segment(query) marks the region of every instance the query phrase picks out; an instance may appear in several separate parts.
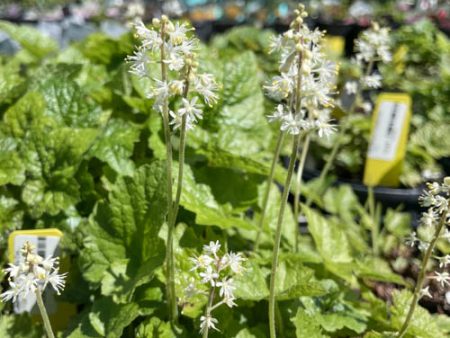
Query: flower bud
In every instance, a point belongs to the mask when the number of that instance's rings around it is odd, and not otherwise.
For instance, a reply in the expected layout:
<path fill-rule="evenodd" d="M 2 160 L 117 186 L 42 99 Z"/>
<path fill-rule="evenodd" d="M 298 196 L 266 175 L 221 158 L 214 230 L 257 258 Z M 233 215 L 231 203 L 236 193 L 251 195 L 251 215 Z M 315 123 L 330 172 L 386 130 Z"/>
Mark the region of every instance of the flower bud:
<path fill-rule="evenodd" d="M 161 24 L 161 21 L 157 18 L 153 18 L 152 20 L 152 24 L 155 28 L 159 28 Z"/>

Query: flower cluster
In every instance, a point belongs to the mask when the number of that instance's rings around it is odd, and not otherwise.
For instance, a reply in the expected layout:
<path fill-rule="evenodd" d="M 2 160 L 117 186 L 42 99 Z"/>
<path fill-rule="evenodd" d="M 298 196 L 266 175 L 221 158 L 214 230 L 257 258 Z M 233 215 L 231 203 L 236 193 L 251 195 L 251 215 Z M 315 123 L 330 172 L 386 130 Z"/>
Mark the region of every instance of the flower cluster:
<path fill-rule="evenodd" d="M 190 258 L 193 264 L 191 271 L 196 271 L 196 275 L 185 290 L 186 296 L 192 296 L 198 294 L 209 294 L 208 304 L 204 314 L 200 319 L 200 333 L 211 328 L 217 330 L 215 325 L 219 322 L 211 316 L 211 312 L 218 307 L 224 304 L 230 307 L 236 306 L 234 292 L 235 288 L 233 276 L 242 274 L 244 271 L 242 264 L 246 259 L 239 253 L 230 252 L 223 255 L 218 255 L 221 247 L 219 241 L 213 242 L 211 241 L 208 245 L 204 245 L 203 252 L 200 256 Z M 213 303 L 217 293 L 221 300 Z M 194 280 L 199 280 L 200 287 L 196 286 Z M 205 289 L 210 291 L 206 293 Z"/>
<path fill-rule="evenodd" d="M 376 62 L 386 63 L 390 62 L 392 58 L 390 48 L 390 41 L 389 30 L 386 28 L 381 28 L 375 21 L 371 28 L 363 32 L 355 42 L 356 55 L 353 61 L 354 65 L 360 69 L 360 77 L 357 79 L 348 81 L 344 87 L 345 90 L 348 95 L 353 95 L 358 93 L 358 90 L 377 89 L 382 86 L 382 76 L 378 73 L 374 72 L 374 67 Z M 361 106 L 365 112 L 370 112 L 372 107 L 370 103 L 364 101 Z"/>
<path fill-rule="evenodd" d="M 441 185 L 436 182 L 427 184 L 427 188 L 419 199 L 420 206 L 429 208 L 428 211 L 423 213 L 421 218 L 421 222 L 424 232 L 430 232 L 434 234 L 426 237 L 432 237 L 429 240 L 421 238 L 414 231 L 407 240 L 407 244 L 413 247 L 417 246 L 420 251 L 434 250 L 434 245 L 437 239 L 442 239 L 449 240 L 449 231 L 446 227 L 450 225 L 450 177 L 446 177 Z M 437 281 L 442 288 L 450 286 L 450 274 L 446 271 L 435 271 L 433 276 L 428 277 Z M 433 256 L 440 269 L 445 269 L 450 263 L 450 254 L 443 256 Z M 429 295 L 428 287 L 422 290 L 421 295 Z"/>
<path fill-rule="evenodd" d="M 171 118 L 170 123 L 174 129 L 180 128 L 184 117 L 186 121 L 186 129 L 191 129 L 194 123 L 201 119 L 203 113 L 202 106 L 198 101 L 199 96 L 207 106 L 217 103 L 218 97 L 216 93 L 218 86 L 211 74 L 198 72 L 198 63 L 196 59 L 196 50 L 198 46 L 198 41 L 190 32 L 194 30 L 185 23 L 173 23 L 164 15 L 159 19 L 153 19 L 151 28 L 147 28 L 141 21 L 135 22 L 134 27 L 137 38 L 141 43 L 133 55 L 126 57 L 130 65 L 130 72 L 138 77 L 152 79 L 152 84 L 147 93 L 147 97 L 154 100 L 154 108 L 162 113 L 170 99 L 181 97 L 181 105 L 176 111 L 168 111 Z M 152 73 L 152 64 L 162 64 L 161 72 Z"/>
<path fill-rule="evenodd" d="M 14 302 L 25 299 L 29 295 L 38 292 L 42 293 L 46 288 L 49 283 L 58 294 L 64 289 L 66 274 L 59 274 L 58 259 L 50 257 L 44 258 L 34 253 L 35 248 L 31 243 L 26 242 L 21 250 L 22 260 L 18 265 L 13 264 L 9 264 L 9 267 L 4 270 L 9 276 L 9 281 L 10 289 L 1 294 L 1 300 L 4 302 L 11 300 Z"/>
<path fill-rule="evenodd" d="M 311 30 L 302 22 L 307 15 L 303 5 L 299 5 L 299 9 L 295 11 L 297 16 L 291 24 L 290 30 L 275 38 L 271 43 L 271 52 L 279 52 L 281 57 L 279 70 L 281 74 L 271 79 L 265 87 L 268 95 L 273 99 L 280 102 L 273 114 L 268 117 L 270 122 L 281 121 L 281 130 L 293 135 L 297 135 L 301 132 L 318 131 L 319 136 L 327 136 L 333 132 L 335 128 L 330 122 L 328 108 L 333 106 L 334 102 L 332 96 L 335 85 L 335 80 L 337 73 L 337 68 L 336 64 L 327 60 L 321 46 L 323 34 L 320 30 Z"/>

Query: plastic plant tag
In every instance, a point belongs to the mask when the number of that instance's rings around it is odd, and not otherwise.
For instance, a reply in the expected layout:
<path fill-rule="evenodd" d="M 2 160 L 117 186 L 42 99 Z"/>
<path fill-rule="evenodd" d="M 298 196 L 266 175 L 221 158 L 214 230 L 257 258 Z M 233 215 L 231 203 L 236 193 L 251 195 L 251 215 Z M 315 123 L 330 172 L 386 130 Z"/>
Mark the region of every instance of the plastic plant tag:
<path fill-rule="evenodd" d="M 21 230 L 15 231 L 10 234 L 8 243 L 9 249 L 9 260 L 17 265 L 20 263 L 21 256 L 20 251 L 24 244 L 24 243 L 28 241 L 36 247 L 36 253 L 42 257 L 45 258 L 49 256 L 58 256 L 58 251 L 60 239 L 63 235 L 62 232 L 57 229 L 39 229 L 37 230 Z M 21 313 L 28 312 L 37 313 L 37 310 L 33 310 L 36 303 L 36 297 L 34 294 L 30 294 L 25 300 L 14 302 L 14 313 Z M 50 315 L 56 312 L 56 303 L 54 298 L 54 294 L 49 287 L 43 295 L 47 308 L 47 310 Z"/>
<path fill-rule="evenodd" d="M 343 37 L 339 36 L 327 35 L 326 37 L 325 35 L 325 40 L 324 45 L 326 54 L 330 56 L 336 58 L 341 57 L 344 53 L 345 45 L 345 41 Z"/>
<path fill-rule="evenodd" d="M 405 155 L 411 115 L 411 107 L 412 101 L 409 95 L 402 93 L 383 93 L 378 96 L 372 120 L 372 132 L 366 162 L 363 183 L 368 186 L 375 186 L 379 185 L 395 187 L 399 185 L 399 178 L 402 171 L 403 161 Z"/>

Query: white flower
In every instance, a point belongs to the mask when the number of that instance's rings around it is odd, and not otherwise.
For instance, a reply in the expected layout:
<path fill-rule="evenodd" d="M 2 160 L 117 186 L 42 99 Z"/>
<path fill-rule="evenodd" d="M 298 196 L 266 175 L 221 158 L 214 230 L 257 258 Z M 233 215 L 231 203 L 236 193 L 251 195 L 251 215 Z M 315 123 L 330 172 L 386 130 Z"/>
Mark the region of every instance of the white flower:
<path fill-rule="evenodd" d="M 216 280 L 219 276 L 219 275 L 211 266 L 207 266 L 205 271 L 204 272 L 200 272 L 199 275 L 202 279 L 202 283 L 207 284 L 205 283 L 210 283 L 213 288 L 216 284 Z"/>
<path fill-rule="evenodd" d="M 447 256 L 440 257 L 438 258 L 439 262 L 439 266 L 440 268 L 445 267 L 449 264 L 450 264 L 450 255 L 445 255 Z"/>
<path fill-rule="evenodd" d="M 242 255 L 241 253 L 235 253 L 231 252 L 226 255 L 227 257 L 227 263 L 232 271 L 237 274 L 241 274 L 244 269 L 242 265 L 242 263 L 246 260 Z"/>
<path fill-rule="evenodd" d="M 362 83 L 369 88 L 371 88 L 376 89 L 381 87 L 381 84 L 382 78 L 380 74 L 371 74 L 373 75 L 369 75 L 362 78 Z"/>
<path fill-rule="evenodd" d="M 428 227 L 432 226 L 435 222 L 437 214 L 430 208 L 427 212 L 422 213 L 422 216 L 420 220 L 422 224 Z"/>
<path fill-rule="evenodd" d="M 48 284 L 52 286 L 58 294 L 64 289 L 66 274 L 59 274 L 58 259 L 56 258 L 49 257 L 45 259 L 38 255 L 33 253 L 34 247 L 30 244 L 27 241 L 21 251 L 24 261 L 18 265 L 10 264 L 8 268 L 4 270 L 6 274 L 9 274 L 9 283 L 10 289 L 1 294 L 2 301 L 6 301 L 13 300 L 14 303 L 17 299 L 25 299 L 30 293 L 34 294 L 36 291 L 43 292 Z"/>
<path fill-rule="evenodd" d="M 284 108 L 285 107 L 281 104 L 279 104 L 276 109 L 272 114 L 267 116 L 269 122 L 274 122 L 280 120 L 282 120 L 285 115 Z"/>
<path fill-rule="evenodd" d="M 414 231 L 406 238 L 405 243 L 405 244 L 409 246 L 414 247 L 416 243 L 417 241 L 418 243 L 419 239 L 417 236 L 415 231 Z"/>
<path fill-rule="evenodd" d="M 360 36 L 355 42 L 356 49 L 357 53 L 356 58 L 365 62 L 377 61 L 379 60 L 385 63 L 390 62 L 392 58 L 391 56 L 389 44 L 390 44 L 389 32 L 387 28 L 379 28 L 378 24 L 374 23 L 372 28 L 367 30 L 363 32 Z"/>
<path fill-rule="evenodd" d="M 336 125 L 330 123 L 330 120 L 326 118 L 321 118 L 319 117 L 315 122 L 315 127 L 317 128 L 319 137 L 324 137 L 322 136 L 328 137 L 336 131 Z"/>
<path fill-rule="evenodd" d="M 268 85 L 264 86 L 269 96 L 274 99 L 278 101 L 285 99 L 289 96 L 293 89 L 294 83 L 292 79 L 286 74 L 281 74 L 281 76 L 275 76 Z"/>
<path fill-rule="evenodd" d="M 292 135 L 297 135 L 303 130 L 309 129 L 310 126 L 309 122 L 304 119 L 302 115 L 298 114 L 295 117 L 291 114 L 285 114 L 282 119 L 282 123 L 280 129 L 287 132 Z"/>
<path fill-rule="evenodd" d="M 345 88 L 346 92 L 348 95 L 352 95 L 357 93 L 358 83 L 355 81 L 349 81 L 345 83 Z"/>
<path fill-rule="evenodd" d="M 234 300 L 235 298 L 233 293 L 235 289 L 235 286 L 233 285 L 233 281 L 232 277 L 227 279 L 223 279 L 219 282 L 217 282 L 215 286 L 220 287 L 219 293 L 220 297 L 224 297 L 225 301 L 229 299 Z"/>
<path fill-rule="evenodd" d="M 276 35 L 278 36 L 273 36 L 270 38 L 269 49 L 269 53 L 272 53 L 280 51 L 282 47 L 283 41 L 283 37 L 280 35 Z"/>
<path fill-rule="evenodd" d="M 134 27 L 137 37 L 141 40 L 142 44 L 142 47 L 146 49 L 147 50 L 154 51 L 158 49 L 162 44 L 162 40 L 158 32 L 146 28 L 142 21 L 138 20 L 140 21 L 135 22 Z"/>
<path fill-rule="evenodd" d="M 183 68 L 185 64 L 185 60 L 183 55 L 180 53 L 180 49 L 176 47 L 169 45 L 168 44 L 166 50 L 167 54 L 163 62 L 168 65 L 168 68 L 173 71 L 179 71 Z"/>
<path fill-rule="evenodd" d="M 419 251 L 424 252 L 429 249 L 430 244 L 429 242 L 421 241 L 419 241 L 419 243 L 418 247 Z"/>
<path fill-rule="evenodd" d="M 157 79 L 155 79 L 155 85 L 152 89 L 147 95 L 148 98 L 155 98 L 155 105 L 157 106 L 162 104 L 165 99 L 169 96 L 169 91 L 170 91 L 168 83 L 164 81 L 161 81 Z"/>
<path fill-rule="evenodd" d="M 219 331 L 216 327 L 215 325 L 218 323 L 218 320 L 214 318 L 210 315 L 206 315 L 208 316 L 201 316 L 200 319 L 200 333 L 203 333 L 207 328 L 209 329 L 211 328 L 215 330 Z"/>
<path fill-rule="evenodd" d="M 67 273 L 62 274 L 58 274 L 59 270 L 54 271 L 48 275 L 47 280 L 51 285 L 58 295 L 59 295 L 62 290 L 64 289 L 65 285 L 65 280 Z"/>
<path fill-rule="evenodd" d="M 361 106 L 365 114 L 370 114 L 372 111 L 373 106 L 372 105 L 369 101 L 364 101 Z"/>
<path fill-rule="evenodd" d="M 219 241 L 213 242 L 214 241 L 209 241 L 211 242 L 207 245 L 204 245 L 203 248 L 204 251 L 209 254 L 213 254 L 216 258 L 217 256 L 217 254 L 220 249 L 221 245 Z"/>
<path fill-rule="evenodd" d="M 127 57 L 126 60 L 129 63 L 131 63 L 130 69 L 130 73 L 131 73 L 139 77 L 146 77 L 149 75 L 148 68 L 148 64 L 150 61 L 147 54 L 146 50 L 142 48 L 137 49 L 139 50 L 134 51 L 133 55 Z"/>
<path fill-rule="evenodd" d="M 438 195 L 435 197 L 435 201 L 434 205 L 438 213 L 442 213 L 447 212 L 448 208 L 448 203 L 447 199 L 442 196 Z"/>
<path fill-rule="evenodd" d="M 435 276 L 429 277 L 433 279 L 440 283 L 441 287 L 450 286 L 450 274 L 447 272 L 442 272 L 442 273 L 435 271 Z"/>
<path fill-rule="evenodd" d="M 423 207 L 427 207 L 434 206 L 436 202 L 435 196 L 428 191 L 424 191 L 423 196 L 422 194 L 419 198 L 419 204 Z"/>
<path fill-rule="evenodd" d="M 211 256 L 207 255 L 201 255 L 198 257 L 191 257 L 190 260 L 194 263 L 194 267 L 190 270 L 192 271 L 196 270 L 199 268 L 205 268 L 211 265 L 214 261 L 214 260 Z"/>
<path fill-rule="evenodd" d="M 182 117 L 185 113 L 192 121 L 196 122 L 197 120 L 198 119 L 202 119 L 202 110 L 196 105 L 198 98 L 196 95 L 195 97 L 191 99 L 191 101 L 188 100 L 184 98 L 183 97 L 182 102 L 183 108 L 178 109 L 178 114 Z"/>
<path fill-rule="evenodd" d="M 192 28 L 188 28 L 186 24 L 184 23 L 180 23 L 176 22 L 173 29 L 169 33 L 170 40 L 173 45 L 179 45 L 188 39 L 187 38 L 186 33 L 191 30 L 192 30 Z"/>
<path fill-rule="evenodd" d="M 200 94 L 203 98 L 207 105 L 211 106 L 211 105 L 217 103 L 218 97 L 215 92 L 218 88 L 217 83 L 216 83 L 212 74 L 204 73 L 202 74 L 195 74 L 193 77 L 193 84 L 194 90 Z"/>
<path fill-rule="evenodd" d="M 432 296 L 430 292 L 429 291 L 429 286 L 426 287 L 420 290 L 420 295 L 419 293 L 420 298 L 424 297 L 425 296 L 431 298 L 432 298 Z"/>
<path fill-rule="evenodd" d="M 182 95 L 184 88 L 185 88 L 184 81 L 180 80 L 174 80 L 170 82 L 169 87 L 171 93 L 175 95 Z"/>

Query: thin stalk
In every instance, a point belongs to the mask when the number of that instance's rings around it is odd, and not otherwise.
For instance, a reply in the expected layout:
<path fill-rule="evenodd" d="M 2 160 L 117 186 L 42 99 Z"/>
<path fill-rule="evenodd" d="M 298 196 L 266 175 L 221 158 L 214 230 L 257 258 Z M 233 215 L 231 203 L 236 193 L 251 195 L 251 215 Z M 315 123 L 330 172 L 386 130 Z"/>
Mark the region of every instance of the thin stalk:
<path fill-rule="evenodd" d="M 310 134 L 307 134 L 304 142 L 300 158 L 299 165 L 297 171 L 296 182 L 296 186 L 294 202 L 294 216 L 296 227 L 298 227 L 299 214 L 300 204 L 300 190 L 305 163 L 307 154 L 309 149 L 310 139 Z M 295 251 L 298 252 L 299 250 L 299 232 L 297 230 L 295 240 Z"/>
<path fill-rule="evenodd" d="M 343 137 L 348 126 L 343 125 L 340 129 L 339 133 L 334 144 L 331 152 L 323 168 L 319 177 L 319 181 L 318 185 L 321 187 L 325 178 L 328 174 L 331 168 L 332 163 L 333 163 L 342 144 Z M 348 115 L 353 115 L 356 108 L 356 104 L 358 99 L 361 94 L 361 86 L 359 86 L 355 95 L 355 98 L 349 110 Z M 373 69 L 374 65 L 374 61 L 373 60 L 368 63 L 366 70 L 365 75 L 366 76 L 370 75 Z M 312 201 L 309 197 L 305 205 L 310 206 Z"/>
<path fill-rule="evenodd" d="M 49 338 L 53 338 L 55 337 L 53 332 L 49 318 L 42 297 L 41 291 L 38 288 L 35 293 L 36 294 L 37 304 L 40 311 L 41 316 L 43 320 L 45 330 L 48 337 Z"/>
<path fill-rule="evenodd" d="M 427 265 L 440 234 L 442 229 L 445 225 L 447 216 L 447 212 L 443 212 L 435 232 L 432 240 L 426 252 L 423 260 L 421 266 L 417 283 L 414 291 L 413 298 L 410 305 L 408 313 L 404 322 L 397 336 L 399 338 L 403 337 L 406 332 L 408 328 L 416 307 L 418 302 L 425 278 L 426 270 Z"/>
<path fill-rule="evenodd" d="M 272 161 L 269 175 L 267 179 L 267 185 L 264 193 L 263 200 L 262 208 L 259 222 L 257 234 L 255 240 L 254 247 L 253 251 L 255 252 L 259 249 L 260 239 L 262 233 L 264 224 L 265 216 L 267 209 L 268 202 L 273 181 L 276 167 L 284 139 L 284 132 L 280 131 L 278 136 L 276 148 L 274 154 Z"/>
<path fill-rule="evenodd" d="M 207 317 L 208 318 L 211 314 L 211 312 L 213 308 L 212 303 L 213 305 L 215 291 L 215 287 L 213 287 L 210 291 L 208 303 L 205 313 L 205 317 Z M 202 338 L 208 338 L 208 333 L 209 329 L 208 324 L 204 329 Z"/>
<path fill-rule="evenodd" d="M 368 205 L 369 213 L 372 223 L 371 233 L 372 245 L 372 250 L 374 255 L 377 256 L 378 254 L 378 224 L 376 214 L 375 198 L 374 193 L 374 189 L 372 186 L 368 186 Z"/>
<path fill-rule="evenodd" d="M 182 189 L 185 155 L 186 139 L 187 114 L 184 114 L 182 118 L 182 122 L 181 126 L 179 146 L 179 156 L 178 163 L 179 161 L 176 195 L 172 213 L 172 220 L 173 224 L 170 226 L 175 227 L 175 224 L 179 208 L 180 201 Z M 189 66 L 186 71 L 185 80 L 185 86 L 183 92 L 183 98 L 187 97 L 189 90 L 189 78 L 191 69 Z"/>
<path fill-rule="evenodd" d="M 272 257 L 272 265 L 270 283 L 269 306 L 269 316 L 270 338 L 276 338 L 275 311 L 275 282 L 278 262 L 282 227 L 284 215 L 291 184 L 295 164 L 300 141 L 300 135 L 295 135 L 287 174 L 286 180 L 284 186 L 278 218 L 275 236 L 275 242 Z"/>
<path fill-rule="evenodd" d="M 174 270 L 173 238 L 173 210 L 172 181 L 172 153 L 171 134 L 169 121 L 168 98 L 165 98 L 162 108 L 162 111 L 166 149 L 167 181 L 168 205 L 168 222 L 167 243 L 166 262 L 167 270 L 166 274 L 167 284 L 167 290 L 166 290 L 169 309 L 169 315 L 172 325 L 176 322 L 178 314 L 175 291 Z M 167 81 L 167 70 L 164 62 L 165 56 L 165 52 L 164 43 L 162 43 L 160 56 L 161 60 L 161 78 L 163 82 Z M 161 27 L 161 38 L 164 42 L 165 34 L 165 22 L 162 20 Z"/>

